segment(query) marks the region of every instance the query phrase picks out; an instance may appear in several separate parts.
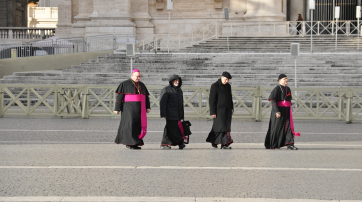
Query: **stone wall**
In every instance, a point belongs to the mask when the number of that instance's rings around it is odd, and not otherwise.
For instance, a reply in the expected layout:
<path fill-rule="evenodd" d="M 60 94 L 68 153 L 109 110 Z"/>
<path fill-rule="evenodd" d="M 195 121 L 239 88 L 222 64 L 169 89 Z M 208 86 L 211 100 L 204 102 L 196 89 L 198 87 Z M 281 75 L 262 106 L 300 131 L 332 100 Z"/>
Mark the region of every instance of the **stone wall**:
<path fill-rule="evenodd" d="M 0 27 L 27 27 L 27 0 L 0 0 Z"/>

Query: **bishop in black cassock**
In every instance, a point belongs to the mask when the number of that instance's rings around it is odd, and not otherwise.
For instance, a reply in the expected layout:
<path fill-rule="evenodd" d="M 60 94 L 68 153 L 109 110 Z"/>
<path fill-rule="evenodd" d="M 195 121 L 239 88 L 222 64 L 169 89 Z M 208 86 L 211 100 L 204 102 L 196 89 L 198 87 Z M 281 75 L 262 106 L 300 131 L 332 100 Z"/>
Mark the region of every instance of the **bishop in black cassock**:
<path fill-rule="evenodd" d="M 292 115 L 291 104 L 292 96 L 290 88 L 287 85 L 288 80 L 286 74 L 281 74 L 278 79 L 280 83 L 274 88 L 269 97 L 272 107 L 271 114 L 268 131 L 266 135 L 265 142 L 265 149 L 279 149 L 282 147 L 287 146 L 288 150 L 297 150 L 298 148 L 294 146 L 294 136 L 300 136 L 300 133 L 294 132 L 294 125 Z"/>
<path fill-rule="evenodd" d="M 138 69 L 134 69 L 132 73 L 132 77 L 127 80 L 122 82 L 118 87 L 115 93 L 117 93 L 116 103 L 114 113 L 117 114 L 121 111 L 121 121 L 119 127 L 117 136 L 114 143 L 120 144 L 124 144 L 130 149 L 141 149 L 141 147 L 144 143 L 142 138 L 143 138 L 146 132 L 141 122 L 142 115 L 141 110 L 144 110 L 148 113 L 150 112 L 150 106 L 149 93 L 145 85 L 140 81 L 141 75 Z M 141 101 L 134 100 L 130 99 L 127 100 L 127 95 L 134 96 L 144 95 L 145 100 Z M 142 109 L 142 102 L 146 106 Z M 146 118 L 146 127 L 147 125 L 147 116 Z M 144 116 L 142 120 L 143 122 L 145 117 Z M 145 115 L 145 112 L 142 114 Z M 139 135 L 144 134 L 141 136 Z"/>

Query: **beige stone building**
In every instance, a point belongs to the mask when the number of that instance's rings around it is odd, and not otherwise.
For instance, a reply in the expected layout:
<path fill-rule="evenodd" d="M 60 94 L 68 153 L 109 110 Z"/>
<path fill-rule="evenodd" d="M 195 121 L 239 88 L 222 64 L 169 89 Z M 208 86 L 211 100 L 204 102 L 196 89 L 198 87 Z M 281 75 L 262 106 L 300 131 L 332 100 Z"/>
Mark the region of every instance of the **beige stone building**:
<path fill-rule="evenodd" d="M 163 34 L 167 33 L 168 27 L 168 19 L 167 0 L 60 0 L 59 7 L 59 22 L 57 26 L 57 35 L 69 37 L 98 35 L 105 34 L 137 34 L 142 38 L 152 34 Z M 186 33 L 191 31 L 195 25 L 199 27 L 206 24 L 225 21 L 223 8 L 230 8 L 230 22 L 255 21 L 287 21 L 287 2 L 291 0 L 173 0 L 173 9 L 171 12 L 171 24 L 170 33 Z M 295 8 L 293 12 L 303 12 L 304 8 L 304 0 L 293 0 L 290 2 Z"/>
<path fill-rule="evenodd" d="M 185 34 L 209 24 L 219 22 L 224 22 L 222 26 L 223 35 L 228 26 L 228 23 L 232 23 L 234 27 L 238 28 L 238 23 L 243 23 L 243 34 L 253 35 L 257 32 L 275 33 L 274 35 L 288 33 L 288 28 L 285 23 L 287 21 L 295 21 L 299 13 L 303 15 L 305 20 L 309 20 L 309 12 L 307 8 L 307 0 L 173 0 L 173 9 L 170 13 L 171 19 L 170 34 Z M 113 34 L 137 34 L 141 39 L 154 34 L 168 34 L 168 19 L 167 0 L 59 0 L 59 20 L 56 33 L 61 37 L 76 37 L 80 36 L 84 37 L 96 35 Z M 350 7 L 351 11 L 355 10 L 356 0 L 316 0 L 317 7 L 314 15 L 316 20 L 320 19 L 324 16 L 323 20 L 333 20 L 332 12 L 334 4 L 347 5 L 346 1 Z M 229 8 L 230 19 L 227 24 L 224 16 L 224 8 Z M 260 26 L 259 22 L 276 22 L 273 24 L 271 23 Z M 250 22 L 247 27 L 245 22 Z"/>

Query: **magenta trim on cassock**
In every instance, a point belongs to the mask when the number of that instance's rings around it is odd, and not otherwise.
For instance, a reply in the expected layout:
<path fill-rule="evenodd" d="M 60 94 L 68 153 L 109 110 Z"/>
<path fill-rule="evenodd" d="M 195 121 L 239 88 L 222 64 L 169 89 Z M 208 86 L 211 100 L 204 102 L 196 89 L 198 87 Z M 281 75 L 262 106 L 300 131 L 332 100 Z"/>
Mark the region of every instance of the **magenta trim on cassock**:
<path fill-rule="evenodd" d="M 295 132 L 294 129 L 294 125 L 292 111 L 291 102 L 289 101 L 278 101 L 277 104 L 278 106 L 283 107 L 290 107 L 290 118 L 291 130 L 294 135 L 300 137 L 300 134 L 302 133 L 298 132 Z"/>
<path fill-rule="evenodd" d="M 182 135 L 185 140 L 187 141 L 188 138 L 184 135 L 184 131 L 183 126 L 181 121 L 178 121 L 178 125 L 180 129 Z"/>
<path fill-rule="evenodd" d="M 124 102 L 141 102 L 141 134 L 139 135 L 139 139 L 143 139 L 145 136 L 147 132 L 147 121 L 146 104 L 146 95 L 142 94 L 127 94 L 126 96 L 125 94 Z"/>

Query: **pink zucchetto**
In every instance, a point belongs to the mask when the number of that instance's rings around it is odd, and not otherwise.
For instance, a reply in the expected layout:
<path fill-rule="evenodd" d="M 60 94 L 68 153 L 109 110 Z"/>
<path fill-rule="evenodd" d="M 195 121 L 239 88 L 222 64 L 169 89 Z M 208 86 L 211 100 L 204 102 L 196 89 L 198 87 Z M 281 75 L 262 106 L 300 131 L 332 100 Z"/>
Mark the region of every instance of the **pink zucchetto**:
<path fill-rule="evenodd" d="M 136 72 L 140 72 L 140 70 L 136 69 L 135 68 L 132 72 L 132 74 Z"/>

